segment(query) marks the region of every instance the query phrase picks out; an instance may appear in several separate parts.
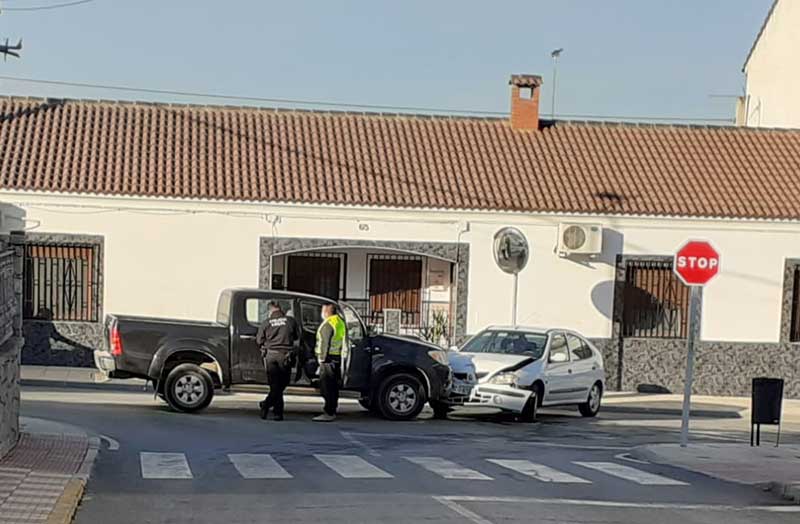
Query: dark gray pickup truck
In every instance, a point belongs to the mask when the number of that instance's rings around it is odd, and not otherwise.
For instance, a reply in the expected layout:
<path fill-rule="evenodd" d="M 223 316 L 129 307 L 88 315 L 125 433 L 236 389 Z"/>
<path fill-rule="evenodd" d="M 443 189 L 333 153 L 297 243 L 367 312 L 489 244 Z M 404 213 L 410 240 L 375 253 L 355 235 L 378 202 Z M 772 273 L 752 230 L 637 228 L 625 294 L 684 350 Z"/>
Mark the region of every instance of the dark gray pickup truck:
<path fill-rule="evenodd" d="M 343 390 L 355 392 L 363 406 L 391 420 L 407 420 L 416 417 L 428 401 L 438 410 L 443 409 L 440 400 L 446 399 L 451 383 L 451 373 L 445 352 L 438 347 L 415 339 L 371 333 L 353 308 L 345 303 L 336 303 L 326 298 L 290 292 L 252 289 L 228 289 L 221 292 L 215 323 L 116 315 L 107 315 L 106 326 L 108 347 L 95 350 L 95 363 L 100 370 L 114 378 L 144 378 L 154 382 L 157 393 L 175 410 L 189 412 L 201 410 L 210 404 L 216 389 L 249 384 L 266 384 L 266 375 L 260 351 L 255 341 L 257 330 L 266 315 L 268 301 L 277 300 L 286 312 L 298 320 L 302 328 L 302 339 L 297 349 L 297 367 L 292 374 L 292 386 L 314 389 L 318 381 L 314 349 L 316 331 L 320 321 L 320 307 L 326 303 L 333 303 L 346 322 L 348 330 L 347 342 L 343 355 Z"/>

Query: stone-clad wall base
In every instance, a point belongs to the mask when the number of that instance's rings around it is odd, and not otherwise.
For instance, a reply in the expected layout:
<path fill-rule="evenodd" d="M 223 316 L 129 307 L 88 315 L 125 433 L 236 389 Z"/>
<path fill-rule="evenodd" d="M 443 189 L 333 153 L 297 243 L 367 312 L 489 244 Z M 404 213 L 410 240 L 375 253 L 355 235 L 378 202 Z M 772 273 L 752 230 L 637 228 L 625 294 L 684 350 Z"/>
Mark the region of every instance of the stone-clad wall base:
<path fill-rule="evenodd" d="M 13 448 L 19 438 L 19 422 L 18 417 L 20 400 L 19 379 L 19 341 L 15 337 L 0 347 L 0 459 Z"/>
<path fill-rule="evenodd" d="M 22 351 L 22 363 L 26 365 L 42 365 L 80 367 L 94 367 L 93 350 L 104 345 L 104 329 L 102 323 L 68 322 L 53 322 L 26 320 L 23 326 L 25 344 Z"/>
<path fill-rule="evenodd" d="M 704 341 L 696 344 L 693 392 L 697 394 L 731 396 L 750 396 L 752 378 L 764 376 L 785 379 L 784 393 L 786 398 L 800 398 L 800 345 L 780 343 L 739 343 Z M 686 344 L 684 340 L 627 339 L 623 341 L 621 374 L 617 364 L 619 357 L 619 344 L 609 339 L 593 340 L 605 355 L 607 380 L 610 388 L 631 391 L 642 385 L 660 386 L 674 393 L 683 393 L 686 361 Z"/>

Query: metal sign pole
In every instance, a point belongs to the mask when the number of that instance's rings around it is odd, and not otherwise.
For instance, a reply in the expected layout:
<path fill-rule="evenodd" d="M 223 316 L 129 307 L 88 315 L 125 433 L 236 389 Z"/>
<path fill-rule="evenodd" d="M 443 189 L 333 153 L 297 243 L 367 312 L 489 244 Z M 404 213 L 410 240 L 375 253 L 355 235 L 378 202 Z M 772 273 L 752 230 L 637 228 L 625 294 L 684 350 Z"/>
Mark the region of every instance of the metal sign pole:
<path fill-rule="evenodd" d="M 518 280 L 519 276 L 518 273 L 514 273 L 513 277 L 514 279 L 513 290 L 512 313 L 512 326 L 516 328 L 517 324 L 517 311 L 518 289 Z"/>
<path fill-rule="evenodd" d="M 693 285 L 690 289 L 690 295 L 687 346 L 687 360 L 685 376 L 684 397 L 683 402 L 680 447 L 687 447 L 689 436 L 689 424 L 694 362 L 694 345 L 696 336 L 696 332 L 699 325 L 699 314 L 700 294 L 701 286 Z"/>

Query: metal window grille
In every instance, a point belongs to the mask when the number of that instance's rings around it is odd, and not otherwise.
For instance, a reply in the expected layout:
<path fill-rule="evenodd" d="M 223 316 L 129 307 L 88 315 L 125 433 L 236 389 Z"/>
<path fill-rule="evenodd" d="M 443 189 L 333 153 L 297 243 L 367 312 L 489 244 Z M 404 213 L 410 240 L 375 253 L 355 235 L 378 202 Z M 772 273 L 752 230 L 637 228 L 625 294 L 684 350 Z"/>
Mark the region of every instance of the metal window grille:
<path fill-rule="evenodd" d="M 366 294 L 369 299 L 369 316 L 376 322 L 382 322 L 383 308 L 401 309 L 401 325 L 420 325 L 421 321 L 425 267 L 423 257 L 415 255 L 385 254 L 367 254 Z"/>
<path fill-rule="evenodd" d="M 63 244 L 26 244 L 24 252 L 23 316 L 27 319 L 97 322 L 99 318 L 99 248 L 95 245 Z"/>
<path fill-rule="evenodd" d="M 626 268 L 623 296 L 622 336 L 626 337 L 645 338 L 685 338 L 687 334 L 689 295 L 689 288 L 681 282 L 673 272 L 671 261 L 629 261 Z"/>
<path fill-rule="evenodd" d="M 314 252 L 309 251 L 290 254 L 285 257 L 285 286 L 287 290 L 303 292 L 323 296 L 334 299 L 340 299 L 344 297 L 347 286 L 347 270 L 348 258 L 346 253 L 328 251 Z"/>
<path fill-rule="evenodd" d="M 793 277 L 793 282 L 792 305 L 791 311 L 790 342 L 800 342 L 800 266 L 794 268 Z"/>

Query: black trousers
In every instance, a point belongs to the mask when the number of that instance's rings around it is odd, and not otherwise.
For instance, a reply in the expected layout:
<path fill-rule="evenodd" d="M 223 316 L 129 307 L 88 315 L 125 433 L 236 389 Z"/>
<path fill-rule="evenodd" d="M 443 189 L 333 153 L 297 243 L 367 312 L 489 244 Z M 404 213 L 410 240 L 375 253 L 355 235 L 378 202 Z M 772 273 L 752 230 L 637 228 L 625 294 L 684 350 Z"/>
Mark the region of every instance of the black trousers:
<path fill-rule="evenodd" d="M 284 401 L 283 394 L 291 379 L 292 363 L 292 356 L 290 351 L 269 350 L 264 359 L 269 387 L 270 385 L 269 393 L 264 402 L 267 409 L 272 408 L 275 416 L 282 416 L 284 409 Z"/>
<path fill-rule="evenodd" d="M 328 362 L 320 364 L 320 390 L 325 402 L 324 412 L 329 415 L 335 415 L 338 407 L 341 371 L 341 363 L 337 361 L 333 362 Z"/>

